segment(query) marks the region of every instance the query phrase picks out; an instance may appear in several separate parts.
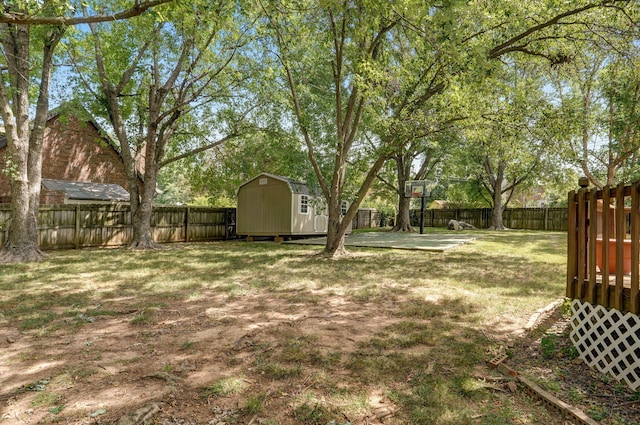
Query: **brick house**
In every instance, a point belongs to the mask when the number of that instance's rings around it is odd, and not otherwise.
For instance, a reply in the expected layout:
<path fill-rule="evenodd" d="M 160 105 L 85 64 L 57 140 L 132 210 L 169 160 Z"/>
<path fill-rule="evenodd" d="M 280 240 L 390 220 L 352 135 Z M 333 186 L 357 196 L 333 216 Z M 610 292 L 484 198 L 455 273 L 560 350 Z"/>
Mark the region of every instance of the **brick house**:
<path fill-rule="evenodd" d="M 49 117 L 43 143 L 43 161 L 41 199 L 42 205 L 86 201 L 122 201 L 122 194 L 129 190 L 123 160 L 116 146 L 93 120 L 83 120 L 71 115 L 59 113 L 54 109 Z M 9 177 L 0 171 L 0 203 L 10 203 L 11 193 Z M 5 135 L 0 135 L 0 170 L 6 169 L 7 151 L 7 141 Z M 81 198 L 88 193 L 93 193 L 93 197 Z M 118 193 L 118 197 L 109 197 L 113 193 Z M 104 194 L 101 199 L 95 194 Z M 81 186 L 85 190 L 78 190 Z M 114 187 L 119 186 L 121 190 Z"/>

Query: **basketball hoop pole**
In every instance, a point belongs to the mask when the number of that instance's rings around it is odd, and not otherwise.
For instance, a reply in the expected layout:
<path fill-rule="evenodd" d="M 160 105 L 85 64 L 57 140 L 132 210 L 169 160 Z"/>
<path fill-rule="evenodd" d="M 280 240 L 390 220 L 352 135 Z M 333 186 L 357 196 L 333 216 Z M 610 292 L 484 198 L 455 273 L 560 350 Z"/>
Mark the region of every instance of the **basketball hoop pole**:
<path fill-rule="evenodd" d="M 422 197 L 421 195 L 421 207 L 420 226 L 420 234 L 424 234 L 424 223 L 425 203 L 425 198 L 424 193 Z"/>
<path fill-rule="evenodd" d="M 420 234 L 424 234 L 424 225 L 425 201 L 426 197 L 430 196 L 431 188 L 430 183 L 426 180 L 410 180 L 405 182 L 405 197 L 413 198 L 420 197 L 421 199 L 420 226 Z"/>

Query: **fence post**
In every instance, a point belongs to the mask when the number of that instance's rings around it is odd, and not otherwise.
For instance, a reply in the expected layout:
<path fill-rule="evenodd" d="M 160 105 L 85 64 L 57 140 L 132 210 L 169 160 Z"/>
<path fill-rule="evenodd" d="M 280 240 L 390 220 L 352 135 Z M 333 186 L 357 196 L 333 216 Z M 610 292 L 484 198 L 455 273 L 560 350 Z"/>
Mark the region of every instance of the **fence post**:
<path fill-rule="evenodd" d="M 185 242 L 188 243 L 189 241 L 189 221 L 190 211 L 190 207 L 187 206 L 185 209 L 184 227 L 185 229 Z"/>
<path fill-rule="evenodd" d="M 571 191 L 568 196 L 568 218 L 567 257 L 567 287 L 566 296 L 571 299 L 579 298 L 576 290 L 577 282 L 578 265 L 577 256 L 578 243 L 577 238 L 577 195 L 575 191 Z"/>
<path fill-rule="evenodd" d="M 631 276 L 630 299 L 630 311 L 636 315 L 640 312 L 640 303 L 639 294 L 640 290 L 639 286 L 640 274 L 639 267 L 640 245 L 640 203 L 639 192 L 640 186 L 638 181 L 631 186 L 631 221 L 630 225 L 631 237 Z"/>
<path fill-rule="evenodd" d="M 80 249 L 80 227 L 81 229 L 80 222 L 80 204 L 76 204 L 75 209 L 75 226 L 74 241 L 74 245 L 75 249 Z"/>
<path fill-rule="evenodd" d="M 547 231 L 548 229 L 548 221 L 549 209 L 550 208 L 546 207 L 544 209 L 544 230 Z"/>

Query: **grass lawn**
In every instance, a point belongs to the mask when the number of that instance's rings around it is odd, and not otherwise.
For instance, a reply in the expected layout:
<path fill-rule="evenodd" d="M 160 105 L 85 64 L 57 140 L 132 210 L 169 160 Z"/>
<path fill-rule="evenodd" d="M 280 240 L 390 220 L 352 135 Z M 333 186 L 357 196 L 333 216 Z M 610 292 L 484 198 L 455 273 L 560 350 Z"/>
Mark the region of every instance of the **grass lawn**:
<path fill-rule="evenodd" d="M 260 243 L 228 242 L 169 246 L 165 251 L 141 252 L 116 249 L 51 252 L 42 263 L 4 266 L 0 269 L 0 413 L 0 423 L 113 423 L 152 402 L 159 409 L 147 423 L 170 424 L 323 424 L 549 424 L 562 422 L 521 391 L 511 392 L 484 363 L 520 336 L 532 313 L 564 295 L 566 233 L 514 231 L 495 233 L 478 231 L 482 238 L 444 253 L 353 248 L 351 257 L 331 261 L 317 256 L 319 247 Z"/>

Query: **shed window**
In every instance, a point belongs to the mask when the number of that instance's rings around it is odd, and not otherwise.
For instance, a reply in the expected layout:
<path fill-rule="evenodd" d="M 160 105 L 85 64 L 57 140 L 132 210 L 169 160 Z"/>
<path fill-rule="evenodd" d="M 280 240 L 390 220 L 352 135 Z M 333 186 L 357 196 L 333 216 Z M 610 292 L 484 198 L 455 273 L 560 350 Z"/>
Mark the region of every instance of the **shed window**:
<path fill-rule="evenodd" d="M 301 195 L 300 198 L 300 213 L 303 214 L 308 214 L 309 210 L 309 200 L 307 195 Z"/>
<path fill-rule="evenodd" d="M 345 216 L 347 212 L 348 208 L 347 207 L 347 203 L 346 201 L 342 201 L 341 206 L 341 212 L 342 216 Z"/>

